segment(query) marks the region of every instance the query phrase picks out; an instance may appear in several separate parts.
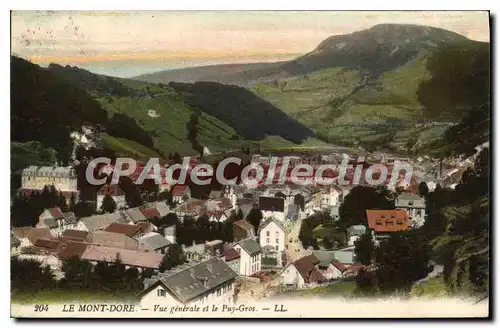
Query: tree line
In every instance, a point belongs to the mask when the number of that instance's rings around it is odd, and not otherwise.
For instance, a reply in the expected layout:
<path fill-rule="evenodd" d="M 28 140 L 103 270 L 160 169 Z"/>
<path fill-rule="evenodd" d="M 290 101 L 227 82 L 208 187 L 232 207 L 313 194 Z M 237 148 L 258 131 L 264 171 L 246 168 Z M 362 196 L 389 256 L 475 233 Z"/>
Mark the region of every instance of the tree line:
<path fill-rule="evenodd" d="M 11 200 L 11 227 L 30 226 L 35 226 L 38 222 L 38 218 L 42 212 L 46 209 L 54 207 L 60 207 L 61 211 L 65 212 L 69 210 L 69 207 L 66 202 L 66 198 L 52 185 L 50 186 L 46 186 L 39 192 L 34 191 L 29 194 L 31 195 L 26 195 L 19 193 L 13 196 Z M 70 206 L 74 205 L 74 198 L 73 198 Z"/>
<path fill-rule="evenodd" d="M 152 269 L 146 269 L 140 272 L 136 267 L 126 268 L 118 253 L 113 263 L 99 262 L 95 265 L 86 260 L 82 260 L 76 256 L 70 258 L 62 261 L 61 272 L 63 276 L 60 280 L 56 278 L 56 274 L 49 265 L 42 266 L 36 260 L 21 260 L 16 257 L 11 258 L 11 286 L 12 294 L 21 293 L 35 293 L 44 290 L 61 290 L 69 292 L 74 292 L 83 290 L 133 296 L 143 289 L 143 279 L 151 277 L 154 272 Z"/>

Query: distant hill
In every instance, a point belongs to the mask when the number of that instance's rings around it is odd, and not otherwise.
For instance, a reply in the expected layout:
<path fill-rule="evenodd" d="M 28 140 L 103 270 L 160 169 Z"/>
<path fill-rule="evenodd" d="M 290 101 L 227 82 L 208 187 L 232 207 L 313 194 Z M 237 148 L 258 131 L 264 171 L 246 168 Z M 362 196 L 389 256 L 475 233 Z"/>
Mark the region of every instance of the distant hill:
<path fill-rule="evenodd" d="M 369 29 L 348 34 L 332 36 L 320 43 L 316 49 L 309 53 L 290 61 L 264 64 L 217 65 L 165 71 L 138 76 L 134 79 L 158 83 L 209 81 L 243 86 L 306 74 L 331 67 L 342 67 L 362 71 L 373 76 L 378 76 L 383 73 L 410 62 L 441 44 L 448 42 L 464 41 L 468 38 L 453 32 L 432 27 L 414 25 L 394 24 L 380 24 Z"/>
<path fill-rule="evenodd" d="M 489 43 L 466 40 L 445 43 L 430 51 L 403 65 L 378 75 L 368 74 L 364 71 L 345 67 L 331 67 L 307 74 L 252 86 L 251 90 L 289 115 L 316 131 L 318 137 L 328 142 L 347 145 L 357 145 L 372 149 L 387 147 L 393 150 L 406 151 L 415 150 L 414 145 L 440 140 L 449 126 L 460 121 L 466 112 L 474 106 L 483 106 L 489 97 Z"/>
<path fill-rule="evenodd" d="M 79 130 L 83 124 L 99 127 L 104 146 L 118 155 L 138 158 L 165 157 L 174 152 L 193 155 L 201 152 L 205 146 L 212 152 L 240 149 L 243 145 L 294 145 L 310 139 L 315 135 L 310 130 L 246 89 L 229 87 L 222 85 L 208 88 L 204 85 L 184 86 L 158 85 L 134 80 L 117 78 L 97 74 L 75 67 L 52 64 L 45 69 L 15 56 L 11 58 L 11 141 L 19 143 L 39 142 L 43 149 L 54 149 L 54 157 L 65 162 L 69 160 L 72 148 L 71 132 Z M 247 108 L 244 116 L 231 111 L 228 106 L 238 109 Z M 34 156 L 45 156 L 46 152 L 33 151 Z M 236 106 L 235 99 L 245 104 Z M 24 161 L 15 167 L 24 166 Z"/>
<path fill-rule="evenodd" d="M 261 70 L 265 70 L 277 66 L 281 65 L 281 63 L 250 63 L 246 64 L 228 64 L 204 66 L 170 70 L 141 75 L 133 78 L 139 80 L 154 83 L 167 83 L 171 81 L 185 83 L 193 83 L 199 81 L 210 81 L 228 84 L 234 84 L 238 85 L 241 78 L 249 75 L 249 79 L 255 78 L 253 76 Z"/>
<path fill-rule="evenodd" d="M 206 146 L 213 152 L 237 149 L 244 145 L 287 146 L 322 142 L 375 149 L 415 151 L 416 145 L 428 152 L 427 143 L 445 149 L 445 145 L 438 143 L 450 125 L 460 122 L 459 127 L 474 121 L 474 142 L 479 142 L 489 135 L 483 119 L 476 121 L 466 114 L 479 107 L 482 118 L 489 111 L 489 44 L 470 40 L 453 32 L 426 26 L 382 24 L 363 31 L 327 38 L 313 51 L 291 61 L 274 63 L 219 65 L 150 74 L 139 78 L 150 81 L 116 78 L 92 73 L 77 67 L 50 64 L 47 70 L 17 57 L 11 57 L 11 140 L 20 143 L 39 141 L 45 149 L 54 149 L 59 160 L 67 160 L 71 149 L 70 131 L 77 129 L 83 124 L 100 125 L 106 130 L 102 135 L 106 147 L 118 154 L 137 157 L 166 156 L 170 153 L 197 154 Z M 447 144 L 454 144 L 461 131 L 447 133 Z M 32 151 L 34 155 L 47 153 L 42 151 Z"/>
<path fill-rule="evenodd" d="M 437 145 L 451 125 L 458 123 L 472 106 L 483 106 L 489 96 L 488 72 L 489 44 L 470 40 L 462 35 L 442 29 L 417 25 L 381 24 L 365 30 L 343 35 L 331 36 L 322 42 L 311 52 L 290 61 L 261 65 L 257 67 L 241 65 L 239 71 L 226 72 L 223 65 L 207 67 L 189 68 L 189 72 L 198 72 L 190 79 L 200 81 L 211 81 L 244 86 L 260 97 L 313 130 L 318 138 L 328 142 L 350 146 L 356 145 L 371 149 L 385 148 L 401 151 L 429 151 L 425 144 Z M 175 81 L 185 70 L 167 71 L 139 77 L 146 80 L 153 77 L 159 82 L 164 77 Z M 484 132 L 472 140 L 484 140 Z M 468 100 L 458 95 L 472 96 Z M 454 67 L 446 72 L 446 67 Z"/>

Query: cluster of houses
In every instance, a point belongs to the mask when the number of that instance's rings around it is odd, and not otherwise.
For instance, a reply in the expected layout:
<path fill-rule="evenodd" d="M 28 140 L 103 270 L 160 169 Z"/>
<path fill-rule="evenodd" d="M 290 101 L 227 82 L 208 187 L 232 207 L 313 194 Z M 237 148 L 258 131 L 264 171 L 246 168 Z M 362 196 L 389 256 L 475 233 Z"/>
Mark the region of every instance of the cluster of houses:
<path fill-rule="evenodd" d="M 420 227 L 425 223 L 425 199 L 416 194 L 403 192 L 395 200 L 395 209 L 386 210 L 370 209 L 366 211 L 368 226 L 362 225 L 353 225 L 346 230 L 347 240 L 347 246 L 338 249 L 314 251 L 294 261 L 286 266 L 281 275 L 283 287 L 293 289 L 309 288 L 341 278 L 353 277 L 363 266 L 357 263 L 354 252 L 355 248 L 355 243 L 363 234 L 370 233 L 376 245 L 392 233 Z"/>
<path fill-rule="evenodd" d="M 126 267 L 135 267 L 140 270 L 148 268 L 157 269 L 168 247 L 176 242 L 175 224 L 165 228 L 162 233 L 149 221 L 153 218 L 167 215 L 168 206 L 162 202 L 154 202 L 140 208 L 133 208 L 116 212 L 85 217 L 78 220 L 72 212 L 63 212 L 57 207 L 44 210 L 39 217 L 39 220 L 35 227 L 16 227 L 11 230 L 11 254 L 24 258 L 39 260 L 41 263 L 50 265 L 56 271 L 60 269 L 63 260 L 76 256 L 83 260 L 87 260 L 95 263 L 102 261 L 111 263 L 115 261 L 118 253 Z"/>
<path fill-rule="evenodd" d="M 338 279 L 353 276 L 364 266 L 355 263 L 354 246 L 350 246 L 342 249 L 327 251 L 315 251 L 294 261 L 287 266 L 281 274 L 282 280 L 282 284 L 285 288 L 294 289 L 300 289 L 312 287 Z"/>

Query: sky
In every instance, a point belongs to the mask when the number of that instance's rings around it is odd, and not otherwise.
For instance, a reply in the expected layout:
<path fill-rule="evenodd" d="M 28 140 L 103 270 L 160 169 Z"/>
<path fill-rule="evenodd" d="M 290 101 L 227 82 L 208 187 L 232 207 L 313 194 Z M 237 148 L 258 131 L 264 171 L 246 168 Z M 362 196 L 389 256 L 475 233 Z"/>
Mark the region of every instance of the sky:
<path fill-rule="evenodd" d="M 291 59 L 313 50 L 323 40 L 332 35 L 346 34 L 369 28 L 377 24 L 393 23 L 425 25 L 447 29 L 477 41 L 489 41 L 489 18 L 487 12 L 461 12 L 457 11 L 423 12 L 349 12 L 317 11 L 313 12 L 281 11 L 269 12 L 229 11 L 60 11 L 13 11 L 11 22 L 11 52 L 42 66 L 52 63 L 82 67 L 96 73 L 122 77 L 130 77 L 162 70 L 225 63 L 272 62 Z"/>

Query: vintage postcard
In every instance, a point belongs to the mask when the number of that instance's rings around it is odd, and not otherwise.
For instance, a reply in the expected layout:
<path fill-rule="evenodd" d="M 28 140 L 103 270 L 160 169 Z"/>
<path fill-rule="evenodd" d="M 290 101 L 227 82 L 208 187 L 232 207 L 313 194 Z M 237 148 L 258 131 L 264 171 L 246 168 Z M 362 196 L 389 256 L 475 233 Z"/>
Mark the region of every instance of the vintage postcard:
<path fill-rule="evenodd" d="M 20 318 L 412 318 L 490 318 L 490 113 L 490 13 L 484 11 L 81 11 L 11 11 L 11 141 L 10 237 L 11 317 Z"/>

